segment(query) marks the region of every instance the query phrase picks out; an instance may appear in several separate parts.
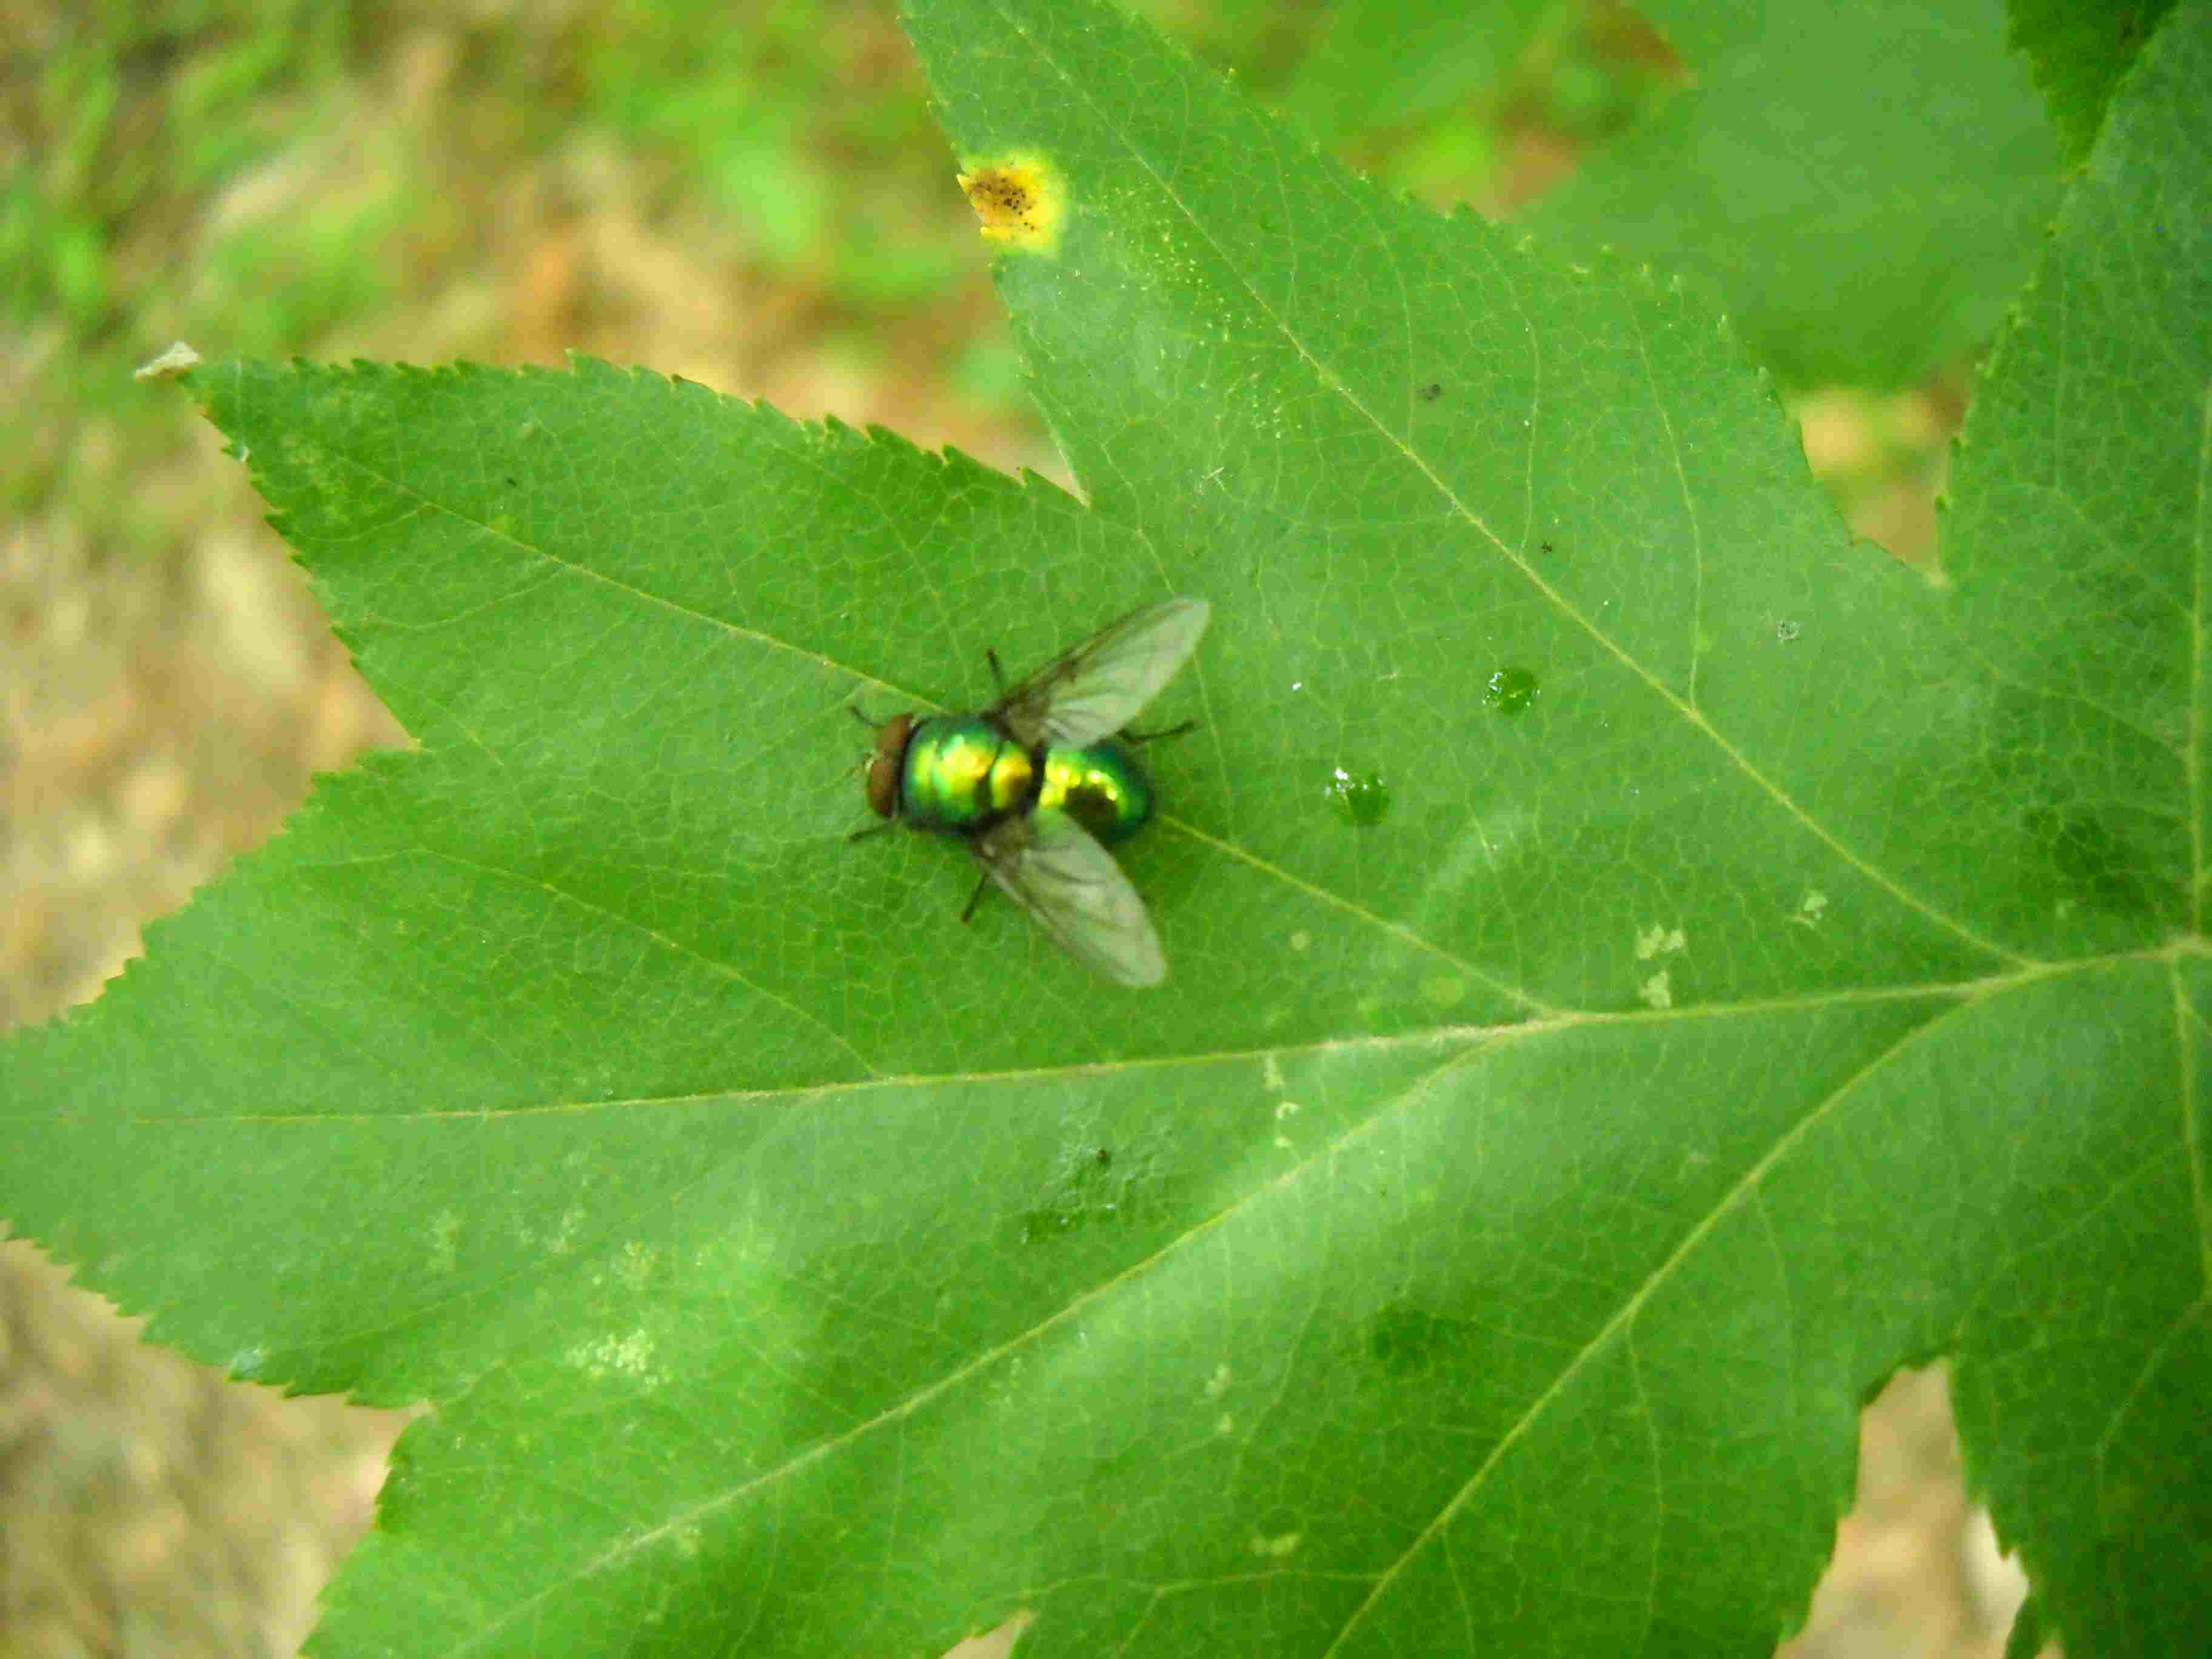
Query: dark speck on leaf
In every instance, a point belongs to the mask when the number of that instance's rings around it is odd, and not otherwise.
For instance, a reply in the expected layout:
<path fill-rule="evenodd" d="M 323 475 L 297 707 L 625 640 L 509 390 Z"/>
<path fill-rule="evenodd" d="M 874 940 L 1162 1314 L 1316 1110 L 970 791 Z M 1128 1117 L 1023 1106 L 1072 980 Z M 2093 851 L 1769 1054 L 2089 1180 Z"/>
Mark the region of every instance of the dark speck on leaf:
<path fill-rule="evenodd" d="M 1417 1377 L 1465 1347 L 1470 1333 L 1462 1322 L 1444 1318 L 1401 1300 L 1381 1307 L 1370 1321 L 1367 1334 L 1368 1352 L 1385 1375 L 1394 1378 Z"/>

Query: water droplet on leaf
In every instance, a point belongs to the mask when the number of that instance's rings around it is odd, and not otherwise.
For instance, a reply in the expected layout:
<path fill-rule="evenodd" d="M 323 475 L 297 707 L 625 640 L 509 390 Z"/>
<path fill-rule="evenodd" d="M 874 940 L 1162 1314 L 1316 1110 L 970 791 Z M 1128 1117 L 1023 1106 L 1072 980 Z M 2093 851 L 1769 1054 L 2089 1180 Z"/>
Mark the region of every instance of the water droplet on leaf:
<path fill-rule="evenodd" d="M 1533 672 L 1524 668 L 1509 667 L 1494 672 L 1485 684 L 1485 702 L 1499 714 L 1510 717 L 1524 713 L 1534 702 L 1540 688 L 1537 678 Z"/>
<path fill-rule="evenodd" d="M 1363 828 L 1378 823 L 1388 813 L 1391 800 L 1387 786 L 1379 772 L 1356 771 L 1340 765 L 1334 769 L 1324 791 L 1331 804 L 1347 822 Z"/>

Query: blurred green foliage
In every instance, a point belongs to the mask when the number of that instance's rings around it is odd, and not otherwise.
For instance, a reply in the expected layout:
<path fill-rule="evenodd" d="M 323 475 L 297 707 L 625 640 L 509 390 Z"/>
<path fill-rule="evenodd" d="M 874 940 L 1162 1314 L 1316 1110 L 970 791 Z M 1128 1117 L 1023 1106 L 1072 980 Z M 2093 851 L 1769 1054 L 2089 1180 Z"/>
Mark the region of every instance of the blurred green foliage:
<path fill-rule="evenodd" d="M 0 468 L 0 497 L 16 510 L 65 500 L 112 530 L 119 507 L 116 455 L 173 428 L 172 412 L 134 394 L 128 370 L 178 337 L 211 350 L 268 356 L 549 357 L 567 345 L 650 360 L 663 343 L 642 326 L 595 334 L 588 310 L 520 321 L 529 260 L 564 225 L 617 210 L 690 259 L 684 278 L 772 337 L 812 345 L 836 374 L 880 383 L 902 339 L 908 374 L 1011 419 L 1026 409 L 1020 366 L 994 313 L 978 309 L 980 255 L 893 0 L 774 0 L 738 12 L 711 0 L 641 0 L 423 12 L 304 0 L 33 1 L 0 93 L 0 312 L 17 331 L 3 370 L 32 434 Z M 1134 0 L 1156 21 L 1386 183 L 1431 202 L 1503 212 L 1541 194 L 1589 151 L 1644 122 L 1686 83 L 1667 42 L 1634 13 L 1595 0 L 1516 0 L 1475 12 L 1358 0 Z M 2015 33 L 2076 142 L 2086 142 L 2117 69 L 2076 86 L 2063 71 L 2081 54 L 2048 50 L 2052 7 L 2022 5 Z M 2098 13 L 2121 62 L 2160 3 Z M 81 442 L 87 421 L 108 423 L 106 441 Z"/>
<path fill-rule="evenodd" d="M 77 342 L 98 341 L 114 331 L 133 306 L 133 273 L 123 255 L 124 245 L 149 217 L 176 228 L 210 191 L 266 155 L 283 137 L 275 103 L 286 90 L 328 78 L 342 64 L 344 14 L 297 0 L 249 0 L 240 5 L 111 3 L 67 15 L 58 7 L 25 30 L 25 58 L 32 71 L 17 80 L 7 120 L 20 157 L 0 196 L 0 268 L 10 273 L 4 289 L 10 320 L 27 325 L 58 314 Z"/>
<path fill-rule="evenodd" d="M 1020 368 L 1007 343 L 961 308 L 983 264 L 914 58 L 889 0 L 783 0 L 738 15 L 709 0 L 479 9 L 436 15 L 307 0 L 96 0 L 82 8 L 46 0 L 21 19 L 0 101 L 0 313 L 13 331 L 1 366 L 28 436 L 0 466 L 0 500 L 19 513 L 58 507 L 94 536 L 154 548 L 163 537 L 139 522 L 130 475 L 179 440 L 173 410 L 137 394 L 129 371 L 179 337 L 211 350 L 266 356 L 513 358 L 520 267 L 550 228 L 615 205 L 698 258 L 692 276 L 791 332 L 815 337 L 848 373 L 879 376 L 886 336 L 920 333 L 935 379 L 983 408 L 1022 408 Z M 1264 33 L 1279 8 L 1248 5 L 1243 22 L 1210 42 L 1227 51 Z M 579 325 L 577 344 L 649 351 L 650 337 L 598 340 Z M 569 343 L 562 319 L 520 348 L 525 356 Z M 733 263 L 753 280 L 742 295 L 729 276 Z M 757 303 L 763 283 L 782 297 L 773 308 Z"/>
<path fill-rule="evenodd" d="M 852 70 L 882 27 L 886 8 L 861 0 L 779 0 L 731 27 L 727 8 L 702 0 L 616 0 L 580 43 L 578 116 L 604 123 L 632 146 L 663 156 L 683 187 L 701 190 L 721 212 L 746 219 L 770 260 L 808 271 L 840 302 L 862 308 L 906 305 L 950 283 L 973 256 L 968 247 L 908 234 L 902 217 L 885 210 L 885 199 L 924 193 L 945 174 L 945 149 L 916 82 L 896 72 L 857 80 Z"/>

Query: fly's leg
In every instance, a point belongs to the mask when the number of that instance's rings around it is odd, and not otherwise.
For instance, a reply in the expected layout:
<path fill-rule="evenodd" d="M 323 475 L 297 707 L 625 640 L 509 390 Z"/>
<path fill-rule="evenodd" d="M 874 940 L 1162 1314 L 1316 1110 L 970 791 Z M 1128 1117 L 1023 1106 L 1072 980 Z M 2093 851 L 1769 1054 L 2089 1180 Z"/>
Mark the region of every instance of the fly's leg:
<path fill-rule="evenodd" d="M 1197 722 L 1194 720 L 1188 720 L 1175 726 L 1157 732 L 1143 732 L 1130 728 L 1115 734 L 1122 740 L 1132 744 L 1139 744 L 1176 738 L 1196 729 Z"/>
<path fill-rule="evenodd" d="M 978 880 L 976 886 L 961 913 L 960 920 L 964 926 L 970 921 L 990 878 L 988 870 Z"/>

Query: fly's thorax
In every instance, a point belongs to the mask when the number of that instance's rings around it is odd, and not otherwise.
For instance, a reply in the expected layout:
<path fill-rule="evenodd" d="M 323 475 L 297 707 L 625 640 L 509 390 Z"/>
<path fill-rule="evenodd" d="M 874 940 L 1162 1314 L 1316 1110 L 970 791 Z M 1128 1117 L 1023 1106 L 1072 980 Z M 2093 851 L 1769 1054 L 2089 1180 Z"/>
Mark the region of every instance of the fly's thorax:
<path fill-rule="evenodd" d="M 1148 821 L 1153 808 L 1153 785 L 1131 746 L 1110 738 L 1081 748 L 1052 747 L 1046 751 L 1043 781 L 1036 802 L 1040 810 L 1057 810 L 1076 821 L 1100 842 L 1109 845 L 1128 838 Z"/>
<path fill-rule="evenodd" d="M 900 811 L 919 828 L 966 832 L 981 830 L 995 820 L 1028 807 L 1037 793 L 1037 771 L 1032 756 L 989 718 L 980 714 L 929 718 L 915 722 L 906 747 L 900 794 Z"/>

